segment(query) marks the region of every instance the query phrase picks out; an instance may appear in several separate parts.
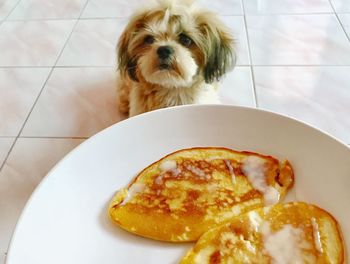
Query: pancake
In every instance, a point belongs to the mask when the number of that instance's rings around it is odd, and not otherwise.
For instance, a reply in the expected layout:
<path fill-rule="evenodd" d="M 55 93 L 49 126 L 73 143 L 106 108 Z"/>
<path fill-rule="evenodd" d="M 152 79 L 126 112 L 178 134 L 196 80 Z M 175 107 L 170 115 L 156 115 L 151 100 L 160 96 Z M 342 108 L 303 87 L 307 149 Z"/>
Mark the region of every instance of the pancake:
<path fill-rule="evenodd" d="M 240 152 L 222 148 L 193 148 L 178 151 L 167 156 L 147 167 L 126 187 L 118 191 L 110 204 L 109 215 L 113 222 L 122 228 L 135 234 L 157 240 L 176 242 L 196 241 L 207 230 L 231 219 L 250 210 L 264 206 L 278 203 L 292 185 L 294 180 L 292 168 L 288 161 L 281 163 L 273 157 L 250 152 Z"/>
<path fill-rule="evenodd" d="M 304 203 L 298 202 L 293 203 L 281 204 L 270 207 L 262 208 L 254 210 L 244 215 L 238 216 L 227 223 L 212 229 L 204 234 L 182 260 L 179 264 L 204 264 L 208 263 L 212 264 L 229 263 L 281 263 L 285 264 L 292 263 L 330 263 L 337 264 L 344 263 L 344 248 L 339 226 L 336 221 L 329 213 L 318 207 Z"/>

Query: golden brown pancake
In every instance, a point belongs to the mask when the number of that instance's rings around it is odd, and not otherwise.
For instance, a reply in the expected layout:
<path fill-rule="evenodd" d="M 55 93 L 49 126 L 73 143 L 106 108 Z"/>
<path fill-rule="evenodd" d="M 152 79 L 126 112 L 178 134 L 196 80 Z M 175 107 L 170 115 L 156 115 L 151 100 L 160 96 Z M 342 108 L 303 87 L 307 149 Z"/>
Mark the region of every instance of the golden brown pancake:
<path fill-rule="evenodd" d="M 211 228 L 227 221 L 233 217 L 262 206 L 275 204 L 279 202 L 293 184 L 293 171 L 288 161 L 280 164 L 278 160 L 272 157 L 249 152 L 239 152 L 222 148 L 192 148 L 178 151 L 167 156 L 144 169 L 128 186 L 117 192 L 110 205 L 109 210 L 110 218 L 123 229 L 141 236 L 164 241 L 180 242 L 197 240 L 205 232 Z"/>
<path fill-rule="evenodd" d="M 184 264 L 197 264 L 246 263 L 258 264 L 273 263 L 326 263 L 339 264 L 344 262 L 344 248 L 339 226 L 334 218 L 327 212 L 315 206 L 299 202 L 294 203 L 280 204 L 270 207 L 257 209 L 233 219 L 227 223 L 210 230 L 201 237 L 196 244 L 179 263 Z"/>

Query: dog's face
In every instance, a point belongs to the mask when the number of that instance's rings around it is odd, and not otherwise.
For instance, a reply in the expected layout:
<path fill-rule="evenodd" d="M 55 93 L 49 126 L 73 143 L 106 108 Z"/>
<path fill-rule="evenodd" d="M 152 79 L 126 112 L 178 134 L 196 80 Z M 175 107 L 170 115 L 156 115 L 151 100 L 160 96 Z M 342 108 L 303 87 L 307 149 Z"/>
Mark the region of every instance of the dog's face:
<path fill-rule="evenodd" d="M 178 5 L 180 6 L 159 6 L 150 10 L 145 11 L 133 17 L 126 28 L 118 44 L 119 69 L 124 74 L 128 74 L 132 80 L 152 84 L 158 85 L 169 88 L 176 87 L 186 87 L 191 85 L 195 79 L 202 78 L 208 83 L 218 80 L 234 63 L 233 41 L 226 29 L 216 17 L 214 14 L 207 12 L 202 12 L 192 9 L 188 6 Z"/>

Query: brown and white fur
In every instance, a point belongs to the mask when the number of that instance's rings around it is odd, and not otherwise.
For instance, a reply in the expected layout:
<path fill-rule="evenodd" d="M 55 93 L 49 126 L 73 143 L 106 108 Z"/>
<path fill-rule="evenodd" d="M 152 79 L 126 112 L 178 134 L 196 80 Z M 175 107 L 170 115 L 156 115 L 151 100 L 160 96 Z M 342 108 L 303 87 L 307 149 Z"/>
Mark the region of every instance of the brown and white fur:
<path fill-rule="evenodd" d="M 127 113 L 131 116 L 156 109 L 185 104 L 204 104 L 219 103 L 216 84 L 220 77 L 233 67 L 235 59 L 234 46 L 233 40 L 226 28 L 214 13 L 196 8 L 192 1 L 186 0 L 161 0 L 153 7 L 142 11 L 134 15 L 123 32 L 117 46 L 119 74 L 120 76 L 118 86 L 119 108 L 121 112 Z"/>

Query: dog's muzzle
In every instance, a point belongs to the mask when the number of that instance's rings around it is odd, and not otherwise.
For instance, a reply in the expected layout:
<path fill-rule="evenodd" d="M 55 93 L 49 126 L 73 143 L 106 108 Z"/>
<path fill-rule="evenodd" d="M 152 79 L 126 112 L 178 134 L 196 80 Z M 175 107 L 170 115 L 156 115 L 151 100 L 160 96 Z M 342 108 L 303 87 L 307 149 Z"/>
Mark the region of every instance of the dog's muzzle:
<path fill-rule="evenodd" d="M 172 47 L 168 46 L 163 46 L 159 47 L 157 51 L 158 57 L 162 60 L 164 60 L 170 58 L 173 53 L 174 53 L 174 49 Z"/>
<path fill-rule="evenodd" d="M 157 49 L 157 53 L 160 61 L 159 66 L 159 68 L 163 70 L 167 70 L 171 69 L 171 58 L 174 52 L 174 49 L 170 46 L 162 46 Z"/>

